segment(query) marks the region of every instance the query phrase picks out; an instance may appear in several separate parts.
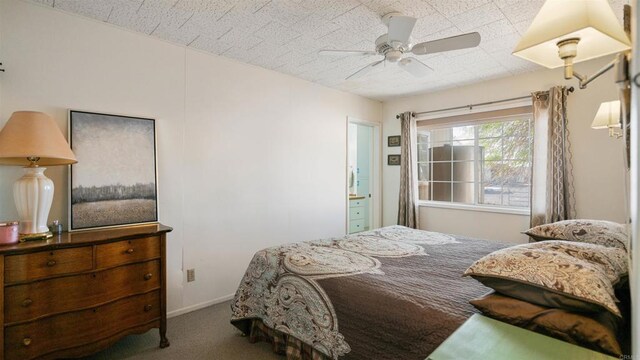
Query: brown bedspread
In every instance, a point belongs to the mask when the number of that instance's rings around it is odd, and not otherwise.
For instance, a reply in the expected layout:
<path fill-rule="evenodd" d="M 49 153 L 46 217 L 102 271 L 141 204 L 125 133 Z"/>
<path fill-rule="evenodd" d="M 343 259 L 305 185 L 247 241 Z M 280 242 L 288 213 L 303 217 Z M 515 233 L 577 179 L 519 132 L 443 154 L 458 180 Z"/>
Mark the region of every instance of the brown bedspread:
<path fill-rule="evenodd" d="M 495 242 L 462 238 L 394 226 L 339 239 L 293 244 L 264 250 L 256 254 L 239 288 L 232 306 L 233 311 L 232 322 L 246 333 L 251 319 L 259 319 L 268 327 L 296 338 L 331 358 L 350 359 L 368 359 L 423 360 L 475 311 L 468 301 L 490 290 L 472 279 L 461 276 L 465 269 L 480 257 L 507 245 Z"/>

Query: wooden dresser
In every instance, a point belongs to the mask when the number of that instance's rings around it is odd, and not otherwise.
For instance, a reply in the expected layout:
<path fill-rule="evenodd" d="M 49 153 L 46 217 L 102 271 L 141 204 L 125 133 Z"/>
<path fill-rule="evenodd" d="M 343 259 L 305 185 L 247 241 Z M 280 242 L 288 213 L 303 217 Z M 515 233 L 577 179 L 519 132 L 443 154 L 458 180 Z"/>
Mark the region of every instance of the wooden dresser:
<path fill-rule="evenodd" d="M 166 233 L 173 229 L 159 224 L 153 224 L 74 233 L 65 233 L 47 241 L 36 241 L 0 247 L 0 274 L 3 290 L 0 294 L 0 316 L 2 323 L 0 341 L 0 359 L 13 360 L 71 358 L 87 355 L 107 347 L 126 335 L 145 332 L 153 328 L 160 328 L 160 347 L 170 346 L 166 336 Z"/>

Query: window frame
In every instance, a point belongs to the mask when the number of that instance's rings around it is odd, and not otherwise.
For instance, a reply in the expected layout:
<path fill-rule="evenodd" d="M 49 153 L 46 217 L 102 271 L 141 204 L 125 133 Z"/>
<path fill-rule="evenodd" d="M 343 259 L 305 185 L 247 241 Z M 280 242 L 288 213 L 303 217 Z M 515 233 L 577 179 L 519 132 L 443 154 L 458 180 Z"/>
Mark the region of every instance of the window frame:
<path fill-rule="evenodd" d="M 470 113 L 417 121 L 417 130 L 426 128 L 430 130 L 441 129 L 451 129 L 455 127 L 474 126 L 474 136 L 473 140 L 474 154 L 473 164 L 475 177 L 473 182 L 474 188 L 474 204 L 450 201 L 424 200 L 418 199 L 417 204 L 421 207 L 451 209 L 519 215 L 530 215 L 530 207 L 520 207 L 499 205 L 483 204 L 479 203 L 481 197 L 482 183 L 481 165 L 479 159 L 480 141 L 478 124 L 514 121 L 524 116 L 529 117 L 530 125 L 533 120 L 533 111 L 531 105 L 498 109 L 493 111 Z M 433 172 L 433 161 L 419 161 L 416 155 L 415 165 L 417 170 L 423 164 L 429 164 L 429 173 Z M 529 160 L 532 161 L 533 147 L 533 129 L 530 127 L 530 141 Z M 503 141 L 505 137 L 502 133 L 499 138 Z M 531 183 L 529 183 L 529 193 L 531 192 Z M 454 184 L 453 178 L 449 183 Z M 431 135 L 428 142 L 431 144 Z M 416 152 L 418 143 L 416 140 Z M 433 191 L 432 186 L 429 191 Z"/>

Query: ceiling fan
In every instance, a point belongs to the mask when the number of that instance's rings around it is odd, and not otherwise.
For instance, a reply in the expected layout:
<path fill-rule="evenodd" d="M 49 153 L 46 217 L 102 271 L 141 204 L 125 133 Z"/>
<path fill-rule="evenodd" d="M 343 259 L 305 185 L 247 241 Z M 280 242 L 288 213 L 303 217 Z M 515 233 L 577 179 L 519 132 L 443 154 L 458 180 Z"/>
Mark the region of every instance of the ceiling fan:
<path fill-rule="evenodd" d="M 403 69 L 414 76 L 419 77 L 427 75 L 432 69 L 416 58 L 408 55 L 409 53 L 415 55 L 424 55 L 479 46 L 481 38 L 479 33 L 475 32 L 419 43 L 414 45 L 411 41 L 411 35 L 417 19 L 413 17 L 403 15 L 399 13 L 390 13 L 382 17 L 383 23 L 388 26 L 388 33 L 382 35 L 375 40 L 375 51 L 351 50 L 334 50 L 326 49 L 318 51 L 322 55 L 341 55 L 350 54 L 363 56 L 378 55 L 385 57 L 368 65 L 347 77 L 346 80 L 360 78 L 386 61 L 397 64 Z"/>

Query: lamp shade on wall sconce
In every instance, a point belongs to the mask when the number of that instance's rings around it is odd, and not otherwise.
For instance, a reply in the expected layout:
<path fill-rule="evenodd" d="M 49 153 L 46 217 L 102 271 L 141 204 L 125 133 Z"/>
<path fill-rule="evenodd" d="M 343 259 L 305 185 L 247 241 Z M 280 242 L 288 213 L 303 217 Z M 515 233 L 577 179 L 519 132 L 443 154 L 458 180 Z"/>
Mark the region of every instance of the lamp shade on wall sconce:
<path fill-rule="evenodd" d="M 47 220 L 53 198 L 54 188 L 53 182 L 43 174 L 46 168 L 40 166 L 66 165 L 78 162 L 69 145 L 53 118 L 41 112 L 23 111 L 14 112 L 0 133 L 0 165 L 24 166 L 24 175 L 14 183 L 14 198 L 20 219 L 19 230 L 20 234 L 29 237 L 46 237 L 48 233 Z"/>
<path fill-rule="evenodd" d="M 610 136 L 614 137 L 618 137 L 618 134 L 614 133 L 616 128 L 621 128 L 620 115 L 621 117 L 621 104 L 619 100 L 614 101 L 606 102 L 601 104 L 593 121 L 591 125 L 591 129 L 609 129 Z"/>
<path fill-rule="evenodd" d="M 616 17 L 607 0 L 547 0 L 513 51 L 514 55 L 548 68 L 555 68 L 628 50 L 632 47 L 629 38 Z"/>

